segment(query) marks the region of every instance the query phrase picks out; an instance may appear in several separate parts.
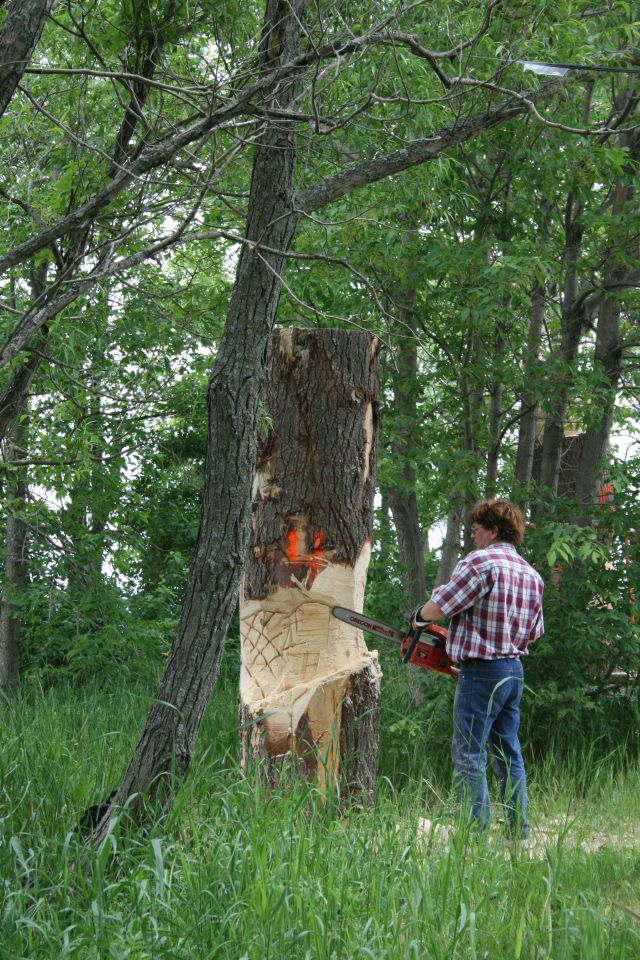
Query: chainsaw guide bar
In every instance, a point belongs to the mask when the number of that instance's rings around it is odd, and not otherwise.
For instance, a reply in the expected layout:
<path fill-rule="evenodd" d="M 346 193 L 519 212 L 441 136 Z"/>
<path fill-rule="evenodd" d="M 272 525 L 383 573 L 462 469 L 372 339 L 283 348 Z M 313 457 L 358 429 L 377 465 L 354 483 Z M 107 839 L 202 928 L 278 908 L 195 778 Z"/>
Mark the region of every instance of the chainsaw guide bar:
<path fill-rule="evenodd" d="M 355 611 L 340 607 L 332 607 L 332 613 L 334 617 L 355 627 L 375 634 L 398 643 L 402 643 L 406 638 L 406 632 L 402 631 Z"/>

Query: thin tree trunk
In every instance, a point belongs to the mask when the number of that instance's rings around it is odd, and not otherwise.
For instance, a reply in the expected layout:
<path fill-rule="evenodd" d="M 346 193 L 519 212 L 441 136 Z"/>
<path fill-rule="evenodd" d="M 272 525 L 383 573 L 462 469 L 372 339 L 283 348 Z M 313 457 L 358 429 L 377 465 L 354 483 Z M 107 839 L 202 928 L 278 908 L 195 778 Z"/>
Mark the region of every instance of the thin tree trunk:
<path fill-rule="evenodd" d="M 604 297 L 600 310 L 597 328 L 594 362 L 602 367 L 602 371 L 608 382 L 604 408 L 597 424 L 589 426 L 582 439 L 579 461 L 576 470 L 575 492 L 574 497 L 581 505 L 581 519 L 587 520 L 595 503 L 604 477 L 604 462 L 608 452 L 610 435 L 614 417 L 616 393 L 620 378 L 623 352 L 620 333 L 620 304 L 616 294 Z"/>
<path fill-rule="evenodd" d="M 424 569 L 424 540 L 418 513 L 416 490 L 416 473 L 413 465 L 417 451 L 416 435 L 418 427 L 417 402 L 417 327 L 415 313 L 416 290 L 402 290 L 397 292 L 396 299 L 400 306 L 400 320 L 397 352 L 396 356 L 397 368 L 392 376 L 393 394 L 393 433 L 392 452 L 398 468 L 396 478 L 386 485 L 386 493 L 396 530 L 400 559 L 405 577 L 405 588 L 408 602 L 407 615 L 420 602 L 424 600 L 426 588 Z"/>
<path fill-rule="evenodd" d="M 550 393 L 550 408 L 547 413 L 541 451 L 540 483 L 548 496 L 554 497 L 557 493 L 564 439 L 565 420 L 571 383 L 571 373 L 570 366 L 576 356 L 580 343 L 585 321 L 585 313 L 578 300 L 578 265 L 583 235 L 581 219 L 582 205 L 570 194 L 565 201 L 565 245 L 563 257 L 564 282 L 561 324 L 562 328 L 560 348 L 546 361 L 553 377 L 553 389 Z M 537 514 L 542 508 L 540 503 L 536 509 Z"/>
<path fill-rule="evenodd" d="M 265 759 L 270 776 L 292 760 L 326 790 L 340 783 L 340 793 L 372 799 L 375 781 L 380 673 L 376 655 L 368 652 L 361 633 L 331 616 L 333 605 L 362 611 L 372 535 L 378 416 L 378 341 L 369 333 L 332 330 L 286 330 L 275 332 L 263 405 L 272 422 L 258 449 L 253 519 L 240 604 L 242 655 L 240 688 L 243 760 Z"/>
<path fill-rule="evenodd" d="M 271 333 L 279 300 L 285 257 L 277 253 L 263 253 L 246 243 L 241 251 L 223 336 L 208 390 L 209 431 L 205 464 L 205 485 L 201 521 L 181 618 L 163 675 L 131 761 L 112 803 L 118 805 L 134 794 L 156 794 L 172 773 L 181 778 L 189 766 L 200 722 L 218 672 L 226 631 L 236 605 L 249 528 L 252 478 L 256 459 L 256 427 Z M 247 224 L 247 238 L 284 254 L 288 250 L 297 223 L 293 208 L 295 152 L 295 132 L 285 120 L 267 125 L 256 145 Z M 263 71 L 297 56 L 306 0 L 268 0 L 261 46 L 261 62 Z M 296 93 L 291 77 L 274 91 L 272 107 L 285 109 Z M 98 841 L 107 833 L 108 810 L 93 840 Z"/>
<path fill-rule="evenodd" d="M 462 552 L 467 553 L 472 547 L 470 534 L 464 525 L 465 519 L 475 502 L 476 498 L 471 479 L 467 478 L 466 483 L 454 487 L 450 497 L 445 536 L 435 582 L 436 586 L 447 582 Z M 463 429 L 463 448 L 471 460 L 479 462 L 478 446 L 476 437 L 479 415 L 482 411 L 482 388 L 474 386 L 470 387 L 464 381 L 461 385 L 464 392 L 463 397 L 462 425 Z M 478 346 L 472 337 L 469 343 L 468 363 L 470 363 Z"/>
<path fill-rule="evenodd" d="M 460 557 L 461 551 L 461 531 L 465 513 L 464 496 L 458 491 L 454 491 L 452 495 L 451 504 L 447 518 L 446 530 L 434 586 L 438 586 L 448 581 L 454 568 Z"/>
<path fill-rule="evenodd" d="M 394 293 L 399 322 L 396 326 L 396 366 L 392 373 L 393 401 L 392 428 L 392 451 L 396 471 L 384 488 L 395 528 L 400 560 L 404 576 L 405 612 L 407 619 L 418 604 L 424 602 L 426 592 L 424 534 L 419 517 L 416 490 L 417 479 L 414 464 L 419 457 L 418 444 L 418 378 L 416 294 L 415 286 L 408 281 L 409 267 L 404 264 L 402 281 Z M 423 691 L 419 680 L 420 668 L 408 664 L 407 673 L 409 696 L 414 705 L 423 701 Z M 405 232 L 402 237 L 403 247 L 408 241 L 411 233 Z M 406 220 L 406 215 L 401 215 L 400 220 Z"/>
<path fill-rule="evenodd" d="M 23 588 L 25 583 L 26 557 L 25 558 L 27 529 L 19 514 L 24 505 L 26 490 L 23 467 L 9 472 L 6 486 L 5 555 L 5 593 L 0 610 L 0 691 L 8 695 L 14 694 L 17 688 L 19 676 L 20 642 L 21 619 L 16 613 L 15 594 Z M 24 422 L 20 420 L 15 422 L 6 441 L 5 450 L 7 460 L 17 459 L 23 456 L 25 428 Z"/>
<path fill-rule="evenodd" d="M 465 408 L 463 416 L 464 446 L 474 464 L 473 480 L 469 479 L 464 488 L 462 508 L 460 519 L 462 525 L 478 498 L 477 493 L 479 485 L 482 459 L 477 437 L 483 413 L 483 391 L 481 387 L 473 387 L 468 390 L 465 400 Z M 474 547 L 468 527 L 463 524 L 462 531 L 462 546 L 465 554 Z M 471 348 L 472 357 L 478 348 L 476 343 L 472 343 Z"/>
<path fill-rule="evenodd" d="M 545 299 L 545 288 L 536 278 L 531 294 L 528 335 L 524 368 L 525 388 L 520 401 L 520 415 L 515 470 L 515 480 L 513 496 L 522 509 L 526 509 L 527 504 L 525 492 L 532 480 L 537 421 L 537 406 L 535 394 L 528 389 L 539 362 L 540 348 L 544 317 Z"/>
<path fill-rule="evenodd" d="M 499 378 L 492 386 L 490 396 L 489 423 L 487 447 L 487 457 L 485 491 L 485 497 L 489 498 L 495 496 L 497 481 L 500 446 L 500 429 L 501 425 L 503 388 Z M 496 341 L 495 356 L 500 360 L 504 354 L 504 339 L 501 333 L 498 333 Z"/>

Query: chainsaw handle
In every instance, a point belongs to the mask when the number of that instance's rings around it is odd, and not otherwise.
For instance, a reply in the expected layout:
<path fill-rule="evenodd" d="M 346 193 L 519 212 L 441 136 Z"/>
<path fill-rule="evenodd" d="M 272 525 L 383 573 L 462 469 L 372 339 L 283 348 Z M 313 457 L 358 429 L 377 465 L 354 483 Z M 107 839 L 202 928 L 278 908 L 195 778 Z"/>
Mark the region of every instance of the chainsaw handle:
<path fill-rule="evenodd" d="M 423 630 L 423 626 L 417 626 L 414 628 L 410 629 L 407 635 L 407 640 L 411 637 L 409 645 L 401 661 L 405 664 L 409 662 L 414 652 Z"/>

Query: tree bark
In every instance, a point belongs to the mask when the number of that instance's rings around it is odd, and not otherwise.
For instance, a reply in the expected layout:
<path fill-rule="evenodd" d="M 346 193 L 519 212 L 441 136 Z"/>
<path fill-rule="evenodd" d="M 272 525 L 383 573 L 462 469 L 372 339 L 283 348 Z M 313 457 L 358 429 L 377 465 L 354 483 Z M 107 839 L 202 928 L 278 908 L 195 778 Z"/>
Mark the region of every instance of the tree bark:
<path fill-rule="evenodd" d="M 21 620 L 16 614 L 15 593 L 24 587 L 26 564 L 25 559 L 27 528 L 20 515 L 25 500 L 26 486 L 22 467 L 8 473 L 6 488 L 5 552 L 5 593 L 0 610 L 0 691 L 10 696 L 16 692 L 19 677 L 20 637 Z M 22 454 L 25 430 L 23 422 L 16 421 L 9 432 L 5 446 L 6 460 L 18 459 Z"/>
<path fill-rule="evenodd" d="M 57 0 L 13 0 L 8 9 L 6 21 L 0 37 L 0 116 L 4 113 L 28 65 L 49 16 Z"/>
<path fill-rule="evenodd" d="M 397 465 L 397 476 L 387 486 L 386 493 L 396 530 L 400 559 L 404 572 L 408 614 L 425 598 L 426 588 L 424 569 L 424 541 L 418 511 L 416 491 L 416 474 L 413 464 L 416 454 L 418 422 L 417 405 L 418 376 L 417 359 L 417 327 L 415 313 L 416 291 L 405 289 L 396 292 L 396 299 L 400 308 L 400 325 L 396 358 L 397 368 L 392 375 L 393 397 L 393 435 L 392 452 Z"/>
<path fill-rule="evenodd" d="M 341 796 L 354 793 L 371 800 L 375 781 L 380 675 L 376 654 L 368 652 L 361 633 L 331 617 L 334 604 L 361 611 L 372 539 L 378 416 L 378 341 L 367 332 L 286 330 L 275 332 L 263 404 L 271 422 L 258 447 L 253 519 L 240 602 L 242 654 L 240 687 L 243 761 L 265 759 L 270 776 L 291 759 L 327 790 L 339 783 Z"/>
<path fill-rule="evenodd" d="M 522 509 L 526 509 L 527 503 L 525 492 L 532 480 L 537 421 L 537 408 L 536 397 L 529 387 L 539 361 L 541 338 L 544 320 L 545 292 L 544 286 L 536 279 L 531 294 L 528 335 L 524 367 L 525 388 L 520 401 L 520 416 L 515 469 L 515 481 L 513 497 Z"/>
<path fill-rule="evenodd" d="M 501 380 L 497 379 L 493 384 L 490 391 L 486 473 L 485 490 L 485 498 L 495 497 L 497 483 L 499 458 L 501 441 L 500 434 L 502 410 L 503 386 Z M 496 337 L 495 356 L 500 360 L 504 354 L 504 337 L 499 330 Z M 498 376 L 502 376 L 501 370 Z"/>
<path fill-rule="evenodd" d="M 586 320 L 584 307 L 578 295 L 578 266 L 583 236 L 581 203 L 570 193 L 565 200 L 565 244 L 563 254 L 563 273 L 564 277 L 561 322 L 561 340 L 559 348 L 546 360 L 554 380 L 554 385 L 546 418 L 542 443 L 539 481 L 548 496 L 555 497 L 558 488 L 564 440 L 565 420 L 571 382 L 570 366 L 577 354 Z M 542 507 L 539 503 L 535 512 L 539 513 Z"/>
<path fill-rule="evenodd" d="M 460 557 L 461 549 L 461 531 L 465 513 L 464 497 L 460 492 L 454 490 L 452 496 L 446 524 L 446 530 L 434 586 L 438 586 L 447 582 Z"/>

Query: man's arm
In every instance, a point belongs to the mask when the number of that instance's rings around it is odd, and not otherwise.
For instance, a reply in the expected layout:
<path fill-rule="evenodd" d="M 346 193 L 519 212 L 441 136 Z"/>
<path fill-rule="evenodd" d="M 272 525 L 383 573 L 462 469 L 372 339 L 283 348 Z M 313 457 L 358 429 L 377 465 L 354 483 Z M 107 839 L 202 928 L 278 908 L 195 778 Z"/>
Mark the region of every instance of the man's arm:
<path fill-rule="evenodd" d="M 456 566 L 448 583 L 435 588 L 431 599 L 416 611 L 413 617 L 413 621 L 424 622 L 440 619 L 444 617 L 450 618 L 470 607 L 491 588 L 485 577 L 478 572 L 474 556 L 470 555 L 460 561 Z"/>

